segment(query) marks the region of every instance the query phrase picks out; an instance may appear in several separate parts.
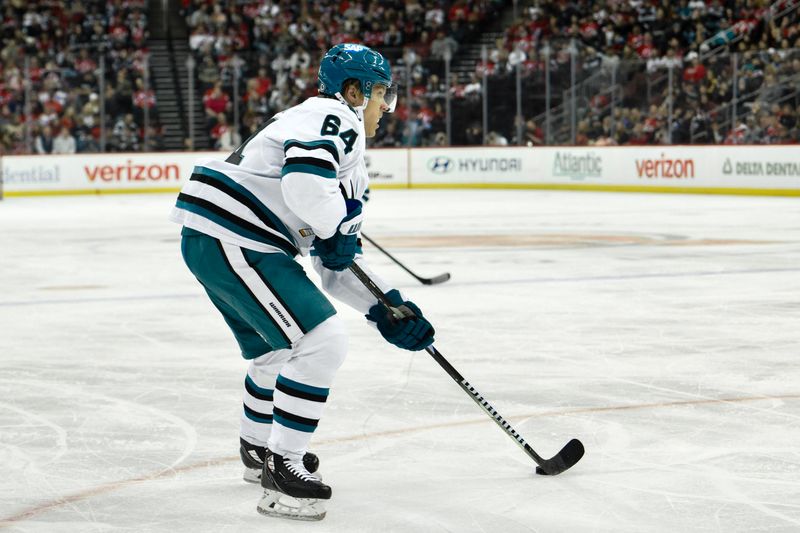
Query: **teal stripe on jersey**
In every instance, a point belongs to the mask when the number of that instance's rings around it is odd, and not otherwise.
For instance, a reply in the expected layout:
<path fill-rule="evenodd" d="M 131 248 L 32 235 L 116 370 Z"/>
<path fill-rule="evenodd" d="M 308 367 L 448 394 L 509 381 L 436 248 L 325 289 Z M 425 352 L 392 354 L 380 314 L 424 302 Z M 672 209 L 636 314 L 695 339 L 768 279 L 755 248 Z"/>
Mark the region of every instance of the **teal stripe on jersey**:
<path fill-rule="evenodd" d="M 273 421 L 283 426 L 303 432 L 309 433 L 313 433 L 317 427 L 289 420 L 279 415 L 273 415 Z"/>
<path fill-rule="evenodd" d="M 280 383 L 292 389 L 320 396 L 328 396 L 330 388 L 321 388 L 308 385 L 297 382 L 283 376 L 280 373 L 277 378 L 277 383 Z"/>
<path fill-rule="evenodd" d="M 275 228 L 280 232 L 291 242 L 293 242 L 291 232 L 279 218 L 256 197 L 253 193 L 243 186 L 221 172 L 201 166 L 195 166 L 192 173 L 197 173 L 219 181 L 236 191 L 251 201 L 267 219 L 273 223 Z"/>
<path fill-rule="evenodd" d="M 176 207 L 180 208 L 206 218 L 238 235 L 266 245 L 274 246 L 282 250 L 293 257 L 296 253 L 292 246 L 287 243 L 282 243 L 282 238 L 276 235 L 274 240 L 268 240 L 256 233 L 248 230 L 233 222 L 195 204 L 179 200 L 176 203 Z"/>
<path fill-rule="evenodd" d="M 337 179 L 337 172 L 311 165 L 303 164 L 289 164 L 283 166 L 282 173 L 282 177 L 290 173 L 296 172 L 317 175 L 326 178 L 333 179 Z"/>

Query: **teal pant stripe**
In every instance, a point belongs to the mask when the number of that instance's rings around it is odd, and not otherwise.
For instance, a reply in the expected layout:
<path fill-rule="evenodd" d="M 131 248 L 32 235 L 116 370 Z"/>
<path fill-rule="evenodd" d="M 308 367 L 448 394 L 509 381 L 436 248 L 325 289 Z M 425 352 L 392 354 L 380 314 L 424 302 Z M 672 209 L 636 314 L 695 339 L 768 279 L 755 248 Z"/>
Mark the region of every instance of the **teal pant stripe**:
<path fill-rule="evenodd" d="M 268 208 L 250 191 L 236 182 L 228 176 L 215 170 L 200 166 L 195 166 L 193 172 L 218 180 L 248 199 L 259 209 L 263 215 L 271 221 L 277 230 L 281 232 L 284 236 L 291 241 L 291 232 L 275 214 Z"/>
<path fill-rule="evenodd" d="M 280 383 L 292 389 L 320 396 L 328 396 L 330 389 L 328 388 L 321 388 L 308 385 L 294 381 L 279 374 L 277 378 L 277 383 Z"/>
<path fill-rule="evenodd" d="M 325 178 L 332 179 L 337 179 L 337 172 L 321 168 L 316 166 L 304 164 L 288 164 L 283 167 L 282 172 L 282 176 L 292 173 L 303 173 L 315 175 Z"/>
<path fill-rule="evenodd" d="M 278 415 L 274 415 L 273 418 L 275 422 L 285 427 L 299 431 L 309 433 L 313 433 L 317 429 L 313 426 L 308 425 L 289 420 L 283 417 Z"/>

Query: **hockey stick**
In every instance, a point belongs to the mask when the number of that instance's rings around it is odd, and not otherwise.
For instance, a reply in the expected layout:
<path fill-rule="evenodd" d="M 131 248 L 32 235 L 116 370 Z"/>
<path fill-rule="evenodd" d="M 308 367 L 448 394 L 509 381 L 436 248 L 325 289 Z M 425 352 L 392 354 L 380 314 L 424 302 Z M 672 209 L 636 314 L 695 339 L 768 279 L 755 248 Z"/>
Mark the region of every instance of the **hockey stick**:
<path fill-rule="evenodd" d="M 584 447 L 578 439 L 571 439 L 556 455 L 549 459 L 545 459 L 538 455 L 524 439 L 484 398 L 445 358 L 432 344 L 425 349 L 433 358 L 450 376 L 494 421 L 508 435 L 537 463 L 536 473 L 543 475 L 557 475 L 574 466 L 584 455 Z M 354 274 L 384 306 L 392 312 L 397 319 L 403 319 L 402 313 L 394 307 L 380 289 L 354 261 L 349 268 Z"/>
<path fill-rule="evenodd" d="M 448 281 L 450 278 L 450 273 L 444 273 L 432 278 L 424 278 L 419 276 L 413 272 L 387 251 L 362 232 L 361 236 L 380 251 L 383 253 L 399 266 L 413 277 L 423 284 L 430 285 L 442 283 Z"/>

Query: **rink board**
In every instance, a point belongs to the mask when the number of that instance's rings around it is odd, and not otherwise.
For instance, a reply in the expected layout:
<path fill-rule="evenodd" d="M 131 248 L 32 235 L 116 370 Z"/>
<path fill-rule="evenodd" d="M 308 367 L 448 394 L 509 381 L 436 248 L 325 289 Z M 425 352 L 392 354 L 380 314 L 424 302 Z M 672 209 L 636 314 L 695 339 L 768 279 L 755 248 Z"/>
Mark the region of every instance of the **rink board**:
<path fill-rule="evenodd" d="M 741 146 L 567 147 L 485 147 L 369 149 L 365 160 L 373 188 L 504 188 L 609 191 L 743 194 L 800 196 L 800 149 L 791 145 Z M 177 192 L 196 164 L 208 159 L 223 159 L 228 153 L 212 152 L 162 152 L 158 153 L 84 154 L 53 156 L 7 156 L 2 159 L 3 196 L 18 196 L 112 193 Z"/>

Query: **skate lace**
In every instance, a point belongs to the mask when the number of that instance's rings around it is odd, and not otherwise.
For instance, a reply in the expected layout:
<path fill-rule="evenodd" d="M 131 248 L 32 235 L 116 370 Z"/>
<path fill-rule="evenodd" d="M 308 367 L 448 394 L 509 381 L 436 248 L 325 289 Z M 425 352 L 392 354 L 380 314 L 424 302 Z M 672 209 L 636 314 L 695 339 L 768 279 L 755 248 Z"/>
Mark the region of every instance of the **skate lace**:
<path fill-rule="evenodd" d="M 307 471 L 301 461 L 296 461 L 285 460 L 284 464 L 289 471 L 294 475 L 304 481 L 318 481 L 317 477 Z"/>

